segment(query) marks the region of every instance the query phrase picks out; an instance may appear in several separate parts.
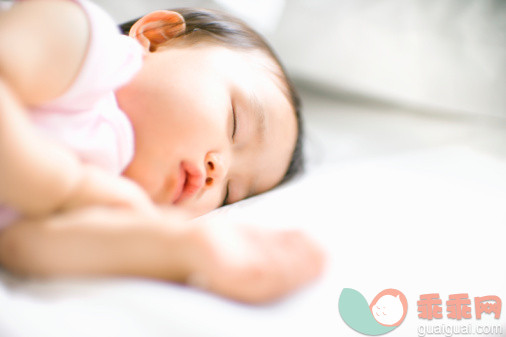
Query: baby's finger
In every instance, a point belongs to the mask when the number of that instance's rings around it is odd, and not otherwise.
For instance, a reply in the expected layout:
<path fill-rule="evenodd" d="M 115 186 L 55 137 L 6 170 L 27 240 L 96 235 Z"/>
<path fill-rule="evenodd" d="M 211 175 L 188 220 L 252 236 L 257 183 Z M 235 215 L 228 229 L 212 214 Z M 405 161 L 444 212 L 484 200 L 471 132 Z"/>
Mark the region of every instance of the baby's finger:
<path fill-rule="evenodd" d="M 321 247 L 314 241 L 308 236 L 304 234 L 299 232 L 298 238 L 302 256 L 303 256 L 303 260 L 302 260 L 307 268 L 308 281 L 312 280 L 320 276 L 323 271 L 325 262 L 325 255 Z"/>
<path fill-rule="evenodd" d="M 288 231 L 280 233 L 280 241 L 278 255 L 280 269 L 285 279 L 285 286 L 288 291 L 292 291 L 312 281 L 321 274 L 323 267 L 324 256 L 321 250 L 316 243 L 309 239 L 306 235 L 299 231 Z"/>

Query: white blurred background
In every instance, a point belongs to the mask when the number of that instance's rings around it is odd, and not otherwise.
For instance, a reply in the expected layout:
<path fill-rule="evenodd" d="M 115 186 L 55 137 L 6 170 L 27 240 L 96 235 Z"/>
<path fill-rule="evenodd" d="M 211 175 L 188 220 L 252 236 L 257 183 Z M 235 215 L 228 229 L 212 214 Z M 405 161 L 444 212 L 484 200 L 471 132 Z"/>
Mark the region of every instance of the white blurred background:
<path fill-rule="evenodd" d="M 66 337 L 71 336 L 154 336 L 228 337 L 243 336 L 357 336 L 338 316 L 338 298 L 342 287 L 359 289 L 370 301 L 380 290 L 392 287 L 402 290 L 408 298 L 410 308 L 405 322 L 389 336 L 414 336 L 421 321 L 417 318 L 416 301 L 421 293 L 441 292 L 441 299 L 454 292 L 469 292 L 470 296 L 494 294 L 506 299 L 506 270 L 504 266 L 504 239 L 506 192 L 506 0 L 133 0 L 127 1 L 93 0 L 105 9 L 120 23 L 139 17 L 152 10 L 191 6 L 225 9 L 244 19 L 267 37 L 294 78 L 303 98 L 309 172 L 298 181 L 260 196 L 217 210 L 216 215 L 269 226 L 299 227 L 305 230 L 322 244 L 329 257 L 327 272 L 318 283 L 280 303 L 257 307 L 247 307 L 186 288 L 148 280 L 106 280 L 47 282 L 40 280 L 18 280 L 0 271 L 0 301 L 5 309 L 0 316 L 0 335 L 21 337 L 44 336 Z M 502 314 L 500 324 L 506 332 L 506 321 Z"/>
<path fill-rule="evenodd" d="M 302 84 L 333 94 L 386 101 L 413 107 L 449 113 L 506 116 L 506 1 L 502 0 L 280 0 L 133 0 L 129 1 L 95 0 L 119 22 L 132 19 L 152 10 L 188 6 L 195 6 L 224 9 L 242 18 L 267 37 L 293 76 Z"/>
<path fill-rule="evenodd" d="M 306 154 L 310 167 L 355 162 L 372 158 L 454 146 L 506 160 L 506 1 L 502 0 L 188 0 L 133 0 L 126 2 L 107 0 L 95 0 L 120 23 L 136 18 L 152 10 L 189 6 L 222 9 L 242 18 L 264 35 L 279 55 L 302 94 L 307 137 Z"/>

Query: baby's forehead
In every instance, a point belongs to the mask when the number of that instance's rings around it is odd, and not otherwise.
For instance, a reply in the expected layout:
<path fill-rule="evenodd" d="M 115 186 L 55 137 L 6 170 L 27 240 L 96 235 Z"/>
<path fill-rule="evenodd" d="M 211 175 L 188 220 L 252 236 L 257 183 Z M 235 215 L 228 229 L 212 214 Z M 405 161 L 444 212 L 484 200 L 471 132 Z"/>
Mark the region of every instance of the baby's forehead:
<path fill-rule="evenodd" d="M 246 48 L 229 44 L 209 38 L 196 41 L 187 38 L 185 36 L 175 39 L 169 40 L 166 45 L 167 48 L 183 48 L 196 55 L 202 55 L 206 53 L 210 55 L 217 55 L 215 57 L 231 59 L 236 58 L 242 60 L 245 65 L 249 65 L 251 67 L 260 67 L 276 75 L 276 77 L 283 77 L 281 67 L 268 51 L 260 47 L 250 47 Z"/>
<path fill-rule="evenodd" d="M 225 45 L 213 44 L 204 45 L 204 48 L 208 48 L 216 52 L 216 57 L 221 60 L 224 60 L 224 63 L 227 68 L 234 68 L 234 76 L 239 77 L 248 74 L 252 74 L 256 77 L 264 79 L 275 84 L 277 88 L 281 91 L 286 98 L 290 101 L 286 79 L 280 66 L 275 59 L 265 51 L 258 49 L 246 49 L 231 47 Z"/>
<path fill-rule="evenodd" d="M 284 98 L 285 104 L 289 106 L 291 111 L 295 115 L 293 104 L 291 104 L 290 91 L 286 79 L 280 66 L 277 62 L 268 52 L 258 48 L 240 48 L 232 46 L 212 40 L 207 41 L 204 40 L 194 44 L 189 41 L 183 41 L 169 47 L 183 50 L 189 61 L 198 63 L 199 69 L 212 71 L 211 73 L 217 74 L 217 78 L 226 78 L 225 83 L 231 83 L 233 87 L 242 89 L 242 92 L 251 96 L 255 94 L 259 90 L 263 88 L 269 87 L 271 91 L 279 91 Z"/>

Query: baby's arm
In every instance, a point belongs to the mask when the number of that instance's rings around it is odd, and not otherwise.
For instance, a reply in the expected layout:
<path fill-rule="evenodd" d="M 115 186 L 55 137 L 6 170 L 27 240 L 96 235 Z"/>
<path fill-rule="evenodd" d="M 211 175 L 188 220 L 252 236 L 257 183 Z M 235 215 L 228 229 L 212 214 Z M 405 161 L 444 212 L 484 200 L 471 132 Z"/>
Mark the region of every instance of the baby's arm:
<path fill-rule="evenodd" d="M 39 215 L 59 207 L 67 196 L 77 185 L 82 173 L 80 164 L 75 156 L 61 147 L 42 137 L 38 136 L 27 116 L 24 108 L 7 85 L 0 77 L 0 202 L 5 203 L 15 208 L 23 214 L 30 215 Z"/>
<path fill-rule="evenodd" d="M 193 284 L 207 290 L 236 300 L 254 303 L 275 300 L 312 281 L 322 270 L 322 255 L 319 249 L 301 233 L 282 231 L 269 231 L 251 227 L 233 225 L 187 222 L 184 217 L 170 209 L 162 209 L 158 215 L 149 215 L 133 210 L 95 207 L 70 211 L 43 219 L 21 221 L 0 232 L 0 263 L 9 270 L 23 275 L 46 276 L 71 275 L 124 275 L 148 277 Z"/>
<path fill-rule="evenodd" d="M 0 13 L 0 84 L 0 203 L 5 203 L 27 216 L 42 216 L 58 210 L 93 204 L 127 205 L 147 209 L 152 207 L 148 197 L 136 184 L 120 177 L 114 177 L 94 167 L 82 165 L 74 154 L 36 132 L 27 115 L 27 107 L 41 104 L 58 96 L 69 86 L 79 70 L 86 50 L 88 35 L 88 23 L 82 10 L 75 4 L 69 1 L 48 0 L 46 1 L 27 1 L 16 3 L 10 11 Z"/>
<path fill-rule="evenodd" d="M 114 176 L 92 166 L 82 165 L 76 155 L 57 144 L 37 133 L 34 127 L 31 123 L 23 106 L 10 89 L 0 78 L 0 203 L 5 203 L 26 216 L 42 216 L 58 210 L 67 209 L 95 204 L 125 206 L 148 210 L 154 207 L 149 198 L 136 184 L 121 177 Z"/>

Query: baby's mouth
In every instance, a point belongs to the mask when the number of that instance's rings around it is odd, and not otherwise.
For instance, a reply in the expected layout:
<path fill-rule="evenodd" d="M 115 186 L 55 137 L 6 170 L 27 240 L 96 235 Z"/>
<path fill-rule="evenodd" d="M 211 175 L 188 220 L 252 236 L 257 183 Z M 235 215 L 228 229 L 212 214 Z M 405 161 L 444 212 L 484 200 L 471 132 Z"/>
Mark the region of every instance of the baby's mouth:
<path fill-rule="evenodd" d="M 176 190 L 173 202 L 176 205 L 189 198 L 195 195 L 200 191 L 204 184 L 204 176 L 197 166 L 192 164 L 188 162 L 183 161 L 180 165 L 180 169 L 179 176 L 176 187 Z"/>

